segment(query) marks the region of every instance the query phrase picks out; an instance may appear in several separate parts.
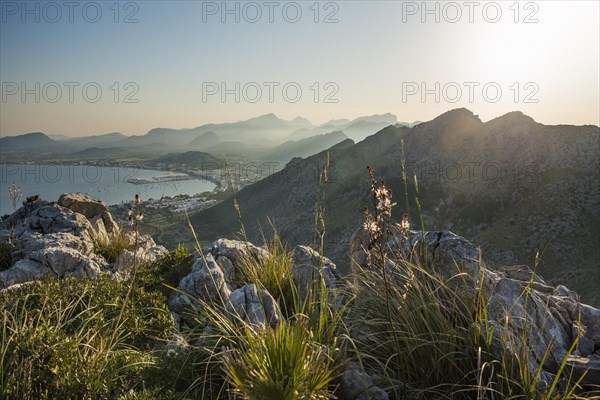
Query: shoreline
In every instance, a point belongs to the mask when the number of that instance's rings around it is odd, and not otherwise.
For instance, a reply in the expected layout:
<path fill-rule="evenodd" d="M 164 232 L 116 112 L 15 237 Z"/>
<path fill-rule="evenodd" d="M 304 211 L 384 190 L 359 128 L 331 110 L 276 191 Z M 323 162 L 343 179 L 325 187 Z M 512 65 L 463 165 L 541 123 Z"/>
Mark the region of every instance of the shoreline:
<path fill-rule="evenodd" d="M 102 162 L 48 162 L 27 161 L 18 163 L 12 162 L 0 163 L 0 185 L 8 187 L 14 182 L 18 187 L 33 177 L 36 183 L 28 181 L 27 185 L 33 185 L 42 181 L 49 183 L 64 184 L 65 186 L 76 181 L 73 167 L 108 168 L 114 168 L 113 174 L 119 168 L 125 168 L 133 170 L 153 171 L 161 173 L 168 172 L 178 174 L 171 176 L 166 175 L 153 176 L 149 178 L 138 178 L 125 176 L 119 179 L 120 184 L 139 185 L 165 184 L 170 182 L 189 181 L 195 180 L 209 182 L 215 186 L 211 189 L 196 193 L 184 194 L 192 198 L 216 195 L 224 190 L 222 183 L 216 178 L 207 174 L 193 173 L 183 169 L 168 168 L 157 166 L 152 166 L 140 163 Z M 62 192 L 76 192 L 89 195 L 98 199 L 97 194 L 74 189 L 70 190 L 66 187 Z M 42 166 L 50 166 L 57 167 L 64 166 L 66 170 L 60 169 L 60 175 L 56 176 L 56 167 L 46 171 Z M 123 201 L 113 201 L 101 199 L 109 206 L 120 206 Z M 44 198 L 55 201 L 50 194 L 38 193 Z M 166 199 L 172 199 L 180 194 L 162 195 Z M 59 182 L 63 178 L 71 179 L 71 182 Z M 77 179 L 82 178 L 77 175 Z M 8 166 L 16 166 L 12 168 Z"/>
<path fill-rule="evenodd" d="M 52 161 L 36 162 L 31 161 L 18 163 L 12 162 L 0 162 L 0 171 L 2 166 L 11 165 L 24 166 L 22 165 L 32 166 L 36 165 L 41 166 L 47 165 L 58 166 L 62 165 L 67 166 L 95 167 L 104 168 L 122 168 L 137 169 L 146 171 L 177 172 L 190 178 L 185 179 L 174 177 L 175 179 L 162 180 L 161 177 L 155 181 L 148 180 L 148 182 L 138 183 L 128 182 L 134 184 L 147 184 L 183 180 L 189 180 L 196 179 L 208 181 L 216 185 L 212 191 L 220 191 L 221 186 L 223 186 L 221 181 L 207 174 L 194 173 L 190 173 L 180 168 L 175 169 L 135 163 L 125 163 L 103 162 L 99 163 L 91 162 L 66 162 Z M 8 184 L 8 180 L 4 181 L 4 176 L 1 176 L 0 183 Z"/>

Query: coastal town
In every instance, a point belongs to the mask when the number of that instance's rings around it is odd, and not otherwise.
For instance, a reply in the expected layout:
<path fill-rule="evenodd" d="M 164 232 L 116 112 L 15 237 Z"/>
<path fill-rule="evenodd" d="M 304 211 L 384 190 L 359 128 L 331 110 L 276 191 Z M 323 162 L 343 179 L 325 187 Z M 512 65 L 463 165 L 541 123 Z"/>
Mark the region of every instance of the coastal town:
<path fill-rule="evenodd" d="M 71 169 L 80 166 L 85 166 L 86 171 L 94 169 L 93 174 L 98 175 L 98 168 L 110 168 L 111 178 L 117 184 L 119 181 L 141 186 L 199 179 L 211 182 L 215 185 L 214 190 L 200 193 L 144 199 L 144 206 L 149 211 L 167 210 L 171 213 L 181 213 L 204 209 L 213 205 L 225 198 L 231 191 L 230 183 L 237 191 L 268 176 L 276 171 L 272 162 L 264 165 L 253 162 L 233 162 L 228 165 L 221 164 L 189 165 L 182 163 L 159 163 L 151 161 L 140 161 L 91 160 L 72 162 L 44 160 L 28 163 L 23 163 L 5 166 L 1 171 L 3 182 L 20 178 L 22 174 L 35 175 L 35 179 L 41 181 L 47 181 L 56 175 L 55 166 L 60 166 L 59 175 L 75 175 Z M 133 174 L 121 172 L 125 170 L 153 170 L 165 172 L 151 177 L 137 177 Z M 113 209 L 117 210 L 128 205 L 124 203 L 110 205 Z M 54 175 L 49 178 L 45 175 Z M 48 168 L 43 168 L 44 163 Z"/>
<path fill-rule="evenodd" d="M 147 219 L 156 222 L 171 217 L 205 209 L 214 205 L 226 198 L 231 192 L 230 184 L 233 183 L 235 191 L 237 191 L 264 178 L 275 171 L 273 168 L 258 167 L 254 164 L 246 163 L 233 163 L 230 168 L 212 165 L 211 168 L 207 168 L 182 164 L 146 163 L 134 162 L 136 163 L 120 163 L 119 167 L 146 169 L 153 169 L 170 172 L 169 175 L 156 176 L 151 178 L 128 178 L 127 182 L 140 185 L 200 179 L 206 180 L 216 184 L 213 190 L 189 195 L 185 194 L 155 198 L 143 199 L 143 207 Z M 113 215 L 122 217 L 122 223 L 126 223 L 126 217 L 130 204 L 126 203 L 109 205 Z"/>

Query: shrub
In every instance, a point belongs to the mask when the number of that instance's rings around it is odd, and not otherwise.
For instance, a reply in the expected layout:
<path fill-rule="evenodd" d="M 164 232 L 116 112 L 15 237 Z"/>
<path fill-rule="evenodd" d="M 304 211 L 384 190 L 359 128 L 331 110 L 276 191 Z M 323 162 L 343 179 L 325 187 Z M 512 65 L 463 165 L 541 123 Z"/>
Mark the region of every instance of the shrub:
<path fill-rule="evenodd" d="M 482 292 L 483 276 L 479 280 L 479 288 L 470 276 L 461 273 L 457 266 L 457 275 L 447 281 L 429 270 L 425 240 L 419 240 L 422 245 L 406 254 L 402 243 L 409 239 L 409 215 L 405 214 L 400 225 L 391 220 L 392 209 L 391 192 L 382 181 L 378 183 L 369 167 L 374 204 L 374 216 L 365 208 L 365 228 L 369 237 L 366 253 L 366 266 L 358 268 L 355 274 L 357 298 L 351 312 L 350 329 L 355 351 L 354 356 L 369 370 L 380 376 L 397 398 L 422 399 L 437 398 L 460 399 L 494 399 L 498 398 L 541 399 L 559 399 L 576 398 L 582 377 L 577 380 L 567 372 L 566 361 L 576 346 L 576 340 L 564 358 L 556 376 L 543 372 L 542 367 L 550 353 L 549 348 L 537 363 L 537 370 L 531 370 L 534 355 L 532 349 L 535 332 L 521 317 L 506 317 L 504 330 L 497 322 L 487 319 L 487 301 Z M 501 354 L 491 354 L 492 336 L 500 334 Z M 520 296 L 527 304 L 534 276 Z M 418 196 L 415 200 L 423 232 L 424 226 Z M 393 249 L 389 242 L 392 235 L 401 249 Z M 476 287 L 475 293 L 466 294 L 463 287 Z M 544 389 L 542 375 L 553 381 Z M 521 327 L 513 335 L 508 325 Z M 418 195 L 418 185 L 415 177 L 415 185 Z"/>
<path fill-rule="evenodd" d="M 168 286 L 173 287 L 177 287 L 181 279 L 190 272 L 194 261 L 193 257 L 185 247 L 179 245 L 176 249 L 172 251 L 167 255 L 149 264 L 140 266 L 138 273 L 138 279 L 139 285 L 147 291 L 157 291 L 168 297 L 171 290 Z"/>
<path fill-rule="evenodd" d="M 472 331 L 471 306 L 461 298 L 461 294 L 436 277 L 429 274 L 416 264 L 409 263 L 393 264 L 388 259 L 387 278 L 391 284 L 386 287 L 380 270 L 361 270 L 358 274 L 358 291 L 355 307 L 351 310 L 350 327 L 359 358 L 368 369 L 380 376 L 386 376 L 387 384 L 395 391 L 399 390 L 409 398 L 440 398 L 450 393 L 456 393 L 455 398 L 460 398 L 461 391 L 467 391 L 475 380 L 477 355 L 477 339 Z"/>
<path fill-rule="evenodd" d="M 189 344 L 185 350 L 174 352 L 164 352 L 158 357 L 154 366 L 145 370 L 144 381 L 150 383 L 149 388 L 157 399 L 218 399 L 222 398 L 227 399 L 225 378 L 219 356 L 220 348 L 213 342 L 209 340 L 210 344 L 205 341 L 202 345 Z"/>

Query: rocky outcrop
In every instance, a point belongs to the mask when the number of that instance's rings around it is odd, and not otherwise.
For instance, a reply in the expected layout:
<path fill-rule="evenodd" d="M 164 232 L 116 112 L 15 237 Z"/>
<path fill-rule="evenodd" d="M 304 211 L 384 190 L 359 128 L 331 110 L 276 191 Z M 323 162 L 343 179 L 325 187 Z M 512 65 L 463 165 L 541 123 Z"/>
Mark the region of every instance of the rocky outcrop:
<path fill-rule="evenodd" d="M 13 249 L 11 256 L 12 262 L 9 268 L 0 272 L 0 289 L 42 278 L 49 275 L 58 277 L 73 276 L 81 278 L 97 276 L 102 273 L 108 273 L 118 279 L 124 277 L 134 264 L 133 251 L 123 250 L 117 257 L 116 262 L 110 263 L 102 256 L 95 252 L 94 239 L 101 237 L 106 240 L 120 232 L 105 204 L 84 195 L 68 193 L 61 196 L 57 203 L 38 199 L 25 202 L 19 209 L 0 224 L 0 241 L 11 242 Z M 168 252 L 164 247 L 156 245 L 150 237 L 139 236 L 135 259 L 139 263 L 154 261 Z M 135 243 L 133 235 L 129 235 L 131 242 Z"/>
<path fill-rule="evenodd" d="M 181 280 L 176 291 L 170 295 L 169 306 L 176 320 L 191 326 L 196 325 L 198 300 L 205 304 L 213 304 L 222 307 L 250 324 L 264 327 L 266 323 L 274 328 L 282 319 L 280 308 L 272 295 L 263 289 L 259 289 L 250 282 L 244 282 L 242 273 L 250 259 L 254 262 L 265 262 L 269 256 L 268 251 L 251 243 L 224 239 L 218 239 L 209 246 L 205 247 L 193 264 L 191 272 Z M 333 289 L 339 286 L 339 278 L 335 264 L 307 246 L 298 246 L 292 250 L 292 272 L 298 294 L 302 299 L 313 287 L 315 282 L 321 278 L 326 288 Z"/>
<path fill-rule="evenodd" d="M 182 278 L 176 290 L 171 295 L 168 304 L 169 308 L 174 314 L 176 321 L 180 322 L 184 322 L 189 326 L 196 326 L 197 305 L 201 304 L 223 306 L 231 294 L 231 286 L 227 281 L 221 267 L 215 260 L 211 252 L 196 259 L 189 274 Z"/>
<path fill-rule="evenodd" d="M 211 254 L 217 262 L 222 268 L 227 281 L 231 285 L 235 285 L 236 277 L 236 270 L 243 269 L 246 263 L 250 260 L 264 262 L 268 255 L 268 251 L 249 242 L 245 242 L 226 239 L 218 239 L 209 246 L 203 249 L 203 254 Z"/>
<path fill-rule="evenodd" d="M 450 285 L 454 284 L 467 299 L 474 300 L 480 289 L 485 300 L 489 322 L 484 333 L 492 338 L 489 353 L 500 356 L 508 347 L 517 354 L 523 349 L 531 353 L 526 359 L 530 371 L 536 371 L 541 367 L 540 387 L 551 383 L 563 360 L 576 378 L 586 373 L 583 383 L 600 382 L 600 310 L 580 303 L 577 295 L 562 286 L 552 287 L 526 266 L 518 265 L 495 271 L 489 270 L 482 261 L 480 249 L 465 239 L 449 231 L 436 232 L 410 232 L 410 241 L 394 235 L 390 238 L 386 246 L 388 256 L 391 261 L 386 268 L 394 268 L 394 258 L 399 256 L 411 258 L 444 279 Z M 215 304 L 233 318 L 264 329 L 267 325 L 274 327 L 284 318 L 276 301 L 271 294 L 249 282 L 241 282 L 242 272 L 250 258 L 257 262 L 264 262 L 269 256 L 267 251 L 250 243 L 220 239 L 205 248 L 194 264 L 190 273 L 180 281 L 178 291 L 171 295 L 169 307 L 178 321 L 194 326 L 199 304 L 194 298 L 200 299 L 206 304 Z M 306 246 L 296 246 L 292 251 L 292 273 L 299 296 L 306 296 L 313 284 L 319 280 L 330 290 L 344 286 L 333 262 Z M 340 390 L 342 398 L 387 398 L 385 392 L 373 385 L 372 379 L 358 368 L 348 368 L 342 376 Z M 367 246 L 366 237 L 361 228 L 353 237 L 350 251 L 354 260 L 354 269 L 369 268 L 364 250 Z"/>
<path fill-rule="evenodd" d="M 61 206 L 71 210 L 86 217 L 94 226 L 103 227 L 107 234 L 118 233 L 120 229 L 113 219 L 111 214 L 108 210 L 107 205 L 103 202 L 94 199 L 86 195 L 75 193 L 66 193 L 61 195 L 57 203 Z"/>
<path fill-rule="evenodd" d="M 118 279 L 124 278 L 128 276 L 132 269 L 131 265 L 138 265 L 150 263 L 165 256 L 168 252 L 165 246 L 157 245 L 151 237 L 147 235 L 139 235 L 137 239 L 137 245 L 134 250 L 124 249 L 117 255 L 116 259 L 112 264 L 110 268 L 112 274 Z M 135 234 L 127 234 L 131 243 L 136 243 Z"/>
<path fill-rule="evenodd" d="M 540 364 L 542 369 L 541 386 L 551 383 L 563 360 L 577 379 L 587 370 L 583 383 L 600 383 L 600 310 L 580 303 L 577 295 L 563 286 L 551 287 L 528 267 L 521 265 L 505 267 L 495 271 L 489 270 L 482 261 L 480 249 L 465 239 L 449 231 L 437 232 L 411 232 L 410 239 L 403 239 L 396 235 L 389 238 L 386 245 L 387 255 L 392 261 L 400 254 L 410 256 L 457 287 L 465 297 L 474 296 L 480 287 L 486 302 L 486 311 L 490 322 L 487 333 L 492 334 L 492 342 L 490 352 L 494 355 L 499 355 L 507 349 L 516 353 L 526 348 L 531 354 L 527 359 L 530 371 L 537 371 Z M 368 268 L 364 249 L 369 245 L 362 227 L 354 235 L 350 252 L 353 256 L 353 269 Z"/>

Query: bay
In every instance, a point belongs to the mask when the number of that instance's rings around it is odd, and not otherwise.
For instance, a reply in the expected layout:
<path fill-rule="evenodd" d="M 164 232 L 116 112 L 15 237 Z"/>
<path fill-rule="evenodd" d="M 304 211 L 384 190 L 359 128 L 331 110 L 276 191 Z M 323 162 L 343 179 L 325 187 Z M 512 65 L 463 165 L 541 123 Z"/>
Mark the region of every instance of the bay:
<path fill-rule="evenodd" d="M 103 167 L 91 165 L 58 165 L 36 164 L 0 164 L 0 215 L 12 213 L 13 209 L 9 195 L 9 188 L 13 183 L 21 189 L 23 195 L 17 202 L 17 209 L 28 196 L 39 195 L 42 199 L 55 201 L 65 192 L 76 192 L 86 194 L 110 204 L 130 203 L 136 194 L 140 194 L 143 200 L 156 199 L 167 196 L 171 197 L 182 194 L 191 195 L 213 190 L 217 185 L 212 182 L 197 178 L 185 180 L 160 181 L 171 175 L 185 175 L 179 172 L 173 173 L 169 171 L 153 170 L 116 166 Z M 131 179 L 149 183 L 135 184 L 128 181 Z"/>

